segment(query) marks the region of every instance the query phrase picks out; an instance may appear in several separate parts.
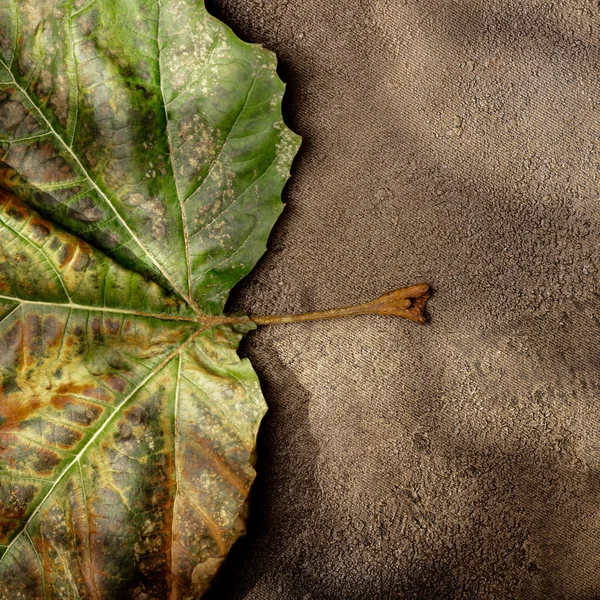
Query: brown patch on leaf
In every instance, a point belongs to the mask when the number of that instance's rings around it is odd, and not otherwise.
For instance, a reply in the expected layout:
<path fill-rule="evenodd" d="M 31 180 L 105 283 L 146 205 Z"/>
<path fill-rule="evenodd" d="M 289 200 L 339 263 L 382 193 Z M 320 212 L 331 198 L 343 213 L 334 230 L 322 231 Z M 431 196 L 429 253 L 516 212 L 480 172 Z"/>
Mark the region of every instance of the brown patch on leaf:
<path fill-rule="evenodd" d="M 121 377 L 114 375 L 108 375 L 104 380 L 107 385 L 112 389 L 118 393 L 123 394 L 127 388 L 128 384 L 126 380 Z"/>
<path fill-rule="evenodd" d="M 65 425 L 60 425 L 56 424 L 52 427 L 48 428 L 48 432 L 46 434 L 46 441 L 54 446 L 67 450 L 71 448 L 82 440 L 83 434 L 80 432 Z"/>
<path fill-rule="evenodd" d="M 37 314 L 27 313 L 25 317 L 25 329 L 24 340 L 27 350 L 25 364 L 37 364 L 37 360 L 32 359 L 36 359 L 42 355 L 44 351 L 42 340 L 42 320 L 41 316 Z M 31 359 L 27 360 L 29 356 Z"/>
<path fill-rule="evenodd" d="M 76 249 L 76 245 L 68 242 L 64 241 L 58 253 L 59 257 L 60 265 L 61 269 L 64 269 L 72 260 L 75 254 Z"/>
<path fill-rule="evenodd" d="M 68 81 L 65 75 L 61 73 L 56 78 L 56 84 L 53 89 L 48 104 L 49 106 L 63 128 L 67 127 L 68 108 L 69 98 L 69 88 Z"/>
<path fill-rule="evenodd" d="M 64 332 L 64 324 L 53 315 L 49 315 L 43 320 L 42 337 L 43 345 L 47 348 L 59 348 Z"/>
<path fill-rule="evenodd" d="M 101 339 L 103 330 L 102 329 L 102 318 L 96 315 L 91 321 L 91 330 L 95 341 Z"/>
<path fill-rule="evenodd" d="M 69 181 L 75 177 L 75 173 L 70 165 L 59 153 L 57 149 L 52 143 L 44 142 L 36 142 L 27 146 L 25 157 L 20 167 L 20 171 L 25 178 L 33 182 L 54 183 Z"/>
<path fill-rule="evenodd" d="M 23 520 L 0 518 L 0 543 L 4 545 L 10 541 L 10 536 L 12 532 L 22 527 L 25 521 Z"/>
<path fill-rule="evenodd" d="M 10 402 L 4 402 L 0 409 L 0 418 L 2 421 L 0 424 L 0 432 L 7 432 L 16 431 L 20 428 L 22 423 L 32 415 L 42 404 L 42 396 L 25 396 L 21 395 L 20 402 L 14 396 Z"/>
<path fill-rule="evenodd" d="M 81 244 L 78 249 L 79 251 L 76 256 L 71 266 L 73 270 L 77 272 L 81 272 L 86 270 L 90 264 L 91 260 L 91 253 Z"/>
<path fill-rule="evenodd" d="M 43 103 L 46 101 L 49 94 L 51 93 L 52 89 L 53 80 L 52 73 L 46 69 L 43 69 L 40 73 L 36 83 L 35 84 L 35 92 Z"/>
<path fill-rule="evenodd" d="M 35 455 L 35 456 L 31 464 L 33 470 L 40 475 L 50 475 L 55 467 L 61 462 L 61 458 L 54 451 L 47 449 L 37 449 Z"/>
<path fill-rule="evenodd" d="M 39 243 L 43 243 L 51 234 L 51 230 L 48 224 L 40 219 L 35 217 L 31 220 L 30 224 L 32 235 L 35 241 Z"/>
<path fill-rule="evenodd" d="M 119 320 L 110 318 L 106 318 L 104 323 L 106 330 L 113 336 L 118 334 L 121 328 L 122 322 Z"/>
<path fill-rule="evenodd" d="M 91 223 L 96 222 L 102 219 L 103 215 L 102 211 L 99 207 L 94 205 L 92 198 L 89 197 L 85 197 L 78 200 L 69 206 L 69 216 L 74 219 L 81 222 Z"/>
<path fill-rule="evenodd" d="M 40 484 L 33 482 L 25 484 L 13 482 L 4 482 L 0 488 L 0 518 L 9 520 L 21 519 L 25 516 L 29 504 L 39 492 Z"/>
<path fill-rule="evenodd" d="M 19 222 L 27 220 L 30 216 L 30 212 L 24 204 L 17 202 L 15 197 L 7 193 L 3 193 L 0 188 L 0 205 L 11 218 Z"/>
<path fill-rule="evenodd" d="M 19 137 L 23 137 L 27 135 L 32 135 L 40 131 L 39 126 L 29 110 L 19 101 L 14 99 L 2 102 L 2 95 L 0 95 L 0 128 L 5 134 L 14 134 Z"/>

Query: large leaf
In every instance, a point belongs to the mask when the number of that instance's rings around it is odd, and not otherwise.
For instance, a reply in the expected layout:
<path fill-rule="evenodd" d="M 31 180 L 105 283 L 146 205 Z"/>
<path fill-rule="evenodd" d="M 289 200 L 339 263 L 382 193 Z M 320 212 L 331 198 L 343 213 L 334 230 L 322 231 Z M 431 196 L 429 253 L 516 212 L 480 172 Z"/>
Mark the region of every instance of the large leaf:
<path fill-rule="evenodd" d="M 252 323 L 221 316 L 230 288 L 249 272 L 264 251 L 269 232 L 281 209 L 281 191 L 299 142 L 280 119 L 283 85 L 276 75 L 274 54 L 241 41 L 224 25 L 208 15 L 201 0 L 0 0 L 0 307 L 0 599 L 75 598 L 200 598 L 236 538 L 243 533 L 246 497 L 254 476 L 253 461 L 256 432 L 266 407 L 252 366 L 235 354 L 240 338 Z"/>

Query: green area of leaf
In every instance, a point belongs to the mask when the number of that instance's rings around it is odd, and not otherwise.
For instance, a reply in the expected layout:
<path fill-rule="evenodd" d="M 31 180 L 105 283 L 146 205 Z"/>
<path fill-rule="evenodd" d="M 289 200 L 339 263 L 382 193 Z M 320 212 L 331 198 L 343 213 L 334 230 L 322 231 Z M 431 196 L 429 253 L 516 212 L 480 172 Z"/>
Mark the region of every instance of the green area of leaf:
<path fill-rule="evenodd" d="M 0 0 L 0 555 L 0 599 L 200 598 L 235 540 L 244 532 L 246 497 L 254 476 L 255 437 L 265 406 L 253 368 L 235 352 L 246 325 L 229 325 L 221 313 L 231 288 L 251 270 L 264 251 L 269 233 L 282 208 L 281 193 L 300 140 L 281 121 L 282 86 L 273 53 L 243 42 L 207 12 L 200 0 Z"/>

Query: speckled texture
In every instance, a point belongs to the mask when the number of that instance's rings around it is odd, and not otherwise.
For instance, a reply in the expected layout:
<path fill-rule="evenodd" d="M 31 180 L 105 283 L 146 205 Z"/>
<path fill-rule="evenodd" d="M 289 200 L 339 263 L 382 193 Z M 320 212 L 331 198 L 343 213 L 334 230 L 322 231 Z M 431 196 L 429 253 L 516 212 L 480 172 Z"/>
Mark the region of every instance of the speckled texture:
<path fill-rule="evenodd" d="M 232 307 L 264 313 L 318 309 L 367 299 L 396 286 L 427 280 L 435 287 L 429 327 L 377 317 L 266 328 L 252 334 L 244 349 L 259 372 L 271 410 L 262 430 L 249 536 L 239 543 L 211 595 L 211 600 L 515 599 L 590 600 L 600 597 L 600 416 L 598 297 L 600 222 L 598 205 L 599 65 L 600 8 L 591 0 L 529 1 L 360 0 L 332 4 L 315 0 L 211 0 L 208 7 L 246 40 L 259 41 L 278 53 L 287 84 L 287 122 L 305 139 L 287 193 L 288 206 L 271 239 L 269 253 L 237 292 Z"/>

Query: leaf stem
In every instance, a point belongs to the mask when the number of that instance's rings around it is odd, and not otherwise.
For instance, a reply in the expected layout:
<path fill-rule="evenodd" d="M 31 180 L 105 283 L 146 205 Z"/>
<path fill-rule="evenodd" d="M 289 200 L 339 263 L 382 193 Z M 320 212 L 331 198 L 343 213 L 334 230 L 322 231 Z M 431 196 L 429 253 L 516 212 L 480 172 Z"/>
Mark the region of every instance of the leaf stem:
<path fill-rule="evenodd" d="M 369 314 L 402 317 L 421 324 L 426 322 L 425 305 L 431 294 L 429 284 L 423 283 L 399 289 L 387 293 L 369 302 L 353 306 L 327 310 L 288 315 L 259 316 L 253 315 L 248 318 L 257 325 L 269 325 L 291 323 Z"/>

